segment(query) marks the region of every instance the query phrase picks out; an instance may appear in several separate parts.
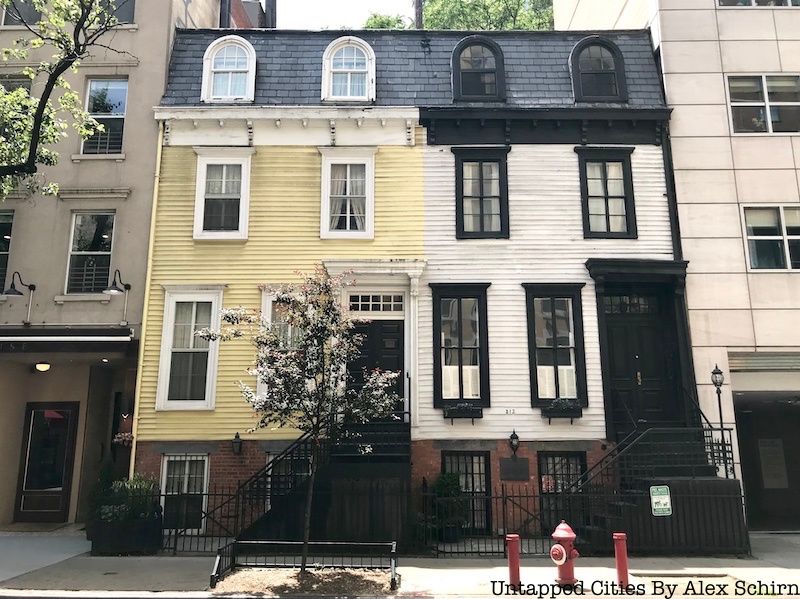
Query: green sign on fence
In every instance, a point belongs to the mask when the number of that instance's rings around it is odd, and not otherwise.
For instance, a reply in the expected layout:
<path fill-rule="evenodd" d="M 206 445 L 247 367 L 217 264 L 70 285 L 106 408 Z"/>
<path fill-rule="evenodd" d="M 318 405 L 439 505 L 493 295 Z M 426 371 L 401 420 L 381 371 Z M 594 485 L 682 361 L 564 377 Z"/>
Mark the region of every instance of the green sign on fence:
<path fill-rule="evenodd" d="M 671 516 L 673 513 L 669 486 L 665 485 L 650 486 L 650 493 L 652 516 Z"/>

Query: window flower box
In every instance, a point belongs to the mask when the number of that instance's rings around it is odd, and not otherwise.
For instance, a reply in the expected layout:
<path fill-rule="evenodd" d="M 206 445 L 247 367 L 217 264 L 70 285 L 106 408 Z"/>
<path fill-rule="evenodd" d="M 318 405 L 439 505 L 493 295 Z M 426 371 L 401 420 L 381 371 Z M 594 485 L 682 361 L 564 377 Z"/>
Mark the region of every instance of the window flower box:
<path fill-rule="evenodd" d="M 568 400 L 558 399 L 552 401 L 549 405 L 541 407 L 542 416 L 549 419 L 558 418 L 564 419 L 569 418 L 571 421 L 582 416 L 583 409 L 579 402 L 574 400 Z"/>

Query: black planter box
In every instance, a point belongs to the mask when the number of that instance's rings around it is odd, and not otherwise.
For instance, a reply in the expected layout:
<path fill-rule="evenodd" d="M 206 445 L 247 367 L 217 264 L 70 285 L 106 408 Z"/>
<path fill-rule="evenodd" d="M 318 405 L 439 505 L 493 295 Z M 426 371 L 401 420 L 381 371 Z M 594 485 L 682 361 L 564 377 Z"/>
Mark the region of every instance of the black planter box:
<path fill-rule="evenodd" d="M 92 555 L 154 555 L 160 550 L 162 541 L 162 521 L 160 515 L 158 518 L 111 522 L 101 521 L 94 521 L 87 528 L 87 532 L 91 531 Z"/>
<path fill-rule="evenodd" d="M 543 407 L 542 406 L 541 411 L 542 416 L 549 419 L 556 418 L 566 418 L 573 419 L 582 417 L 582 407 L 578 405 L 573 406 Z"/>

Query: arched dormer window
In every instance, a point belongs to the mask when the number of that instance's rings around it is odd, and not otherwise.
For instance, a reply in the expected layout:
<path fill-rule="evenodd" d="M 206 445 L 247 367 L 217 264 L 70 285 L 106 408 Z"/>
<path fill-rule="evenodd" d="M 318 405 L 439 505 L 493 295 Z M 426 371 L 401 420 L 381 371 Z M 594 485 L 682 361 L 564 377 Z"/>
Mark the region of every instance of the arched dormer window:
<path fill-rule="evenodd" d="M 218 39 L 209 45 L 205 53 L 203 63 L 202 101 L 228 103 L 253 102 L 255 90 L 256 55 L 254 47 L 246 40 L 235 35 L 230 35 Z"/>
<path fill-rule="evenodd" d="M 623 57 L 618 47 L 612 41 L 596 36 L 592 36 L 582 40 L 573 48 L 570 59 L 570 65 L 573 83 L 573 89 L 576 102 L 627 102 L 627 94 L 624 63 Z"/>
<path fill-rule="evenodd" d="M 454 100 L 471 101 L 480 101 L 505 100 L 505 89 L 504 62 L 502 50 L 496 42 L 484 36 L 475 35 L 462 39 L 454 50 L 452 58 L 452 65 Z"/>
<path fill-rule="evenodd" d="M 375 53 L 369 44 L 359 38 L 351 36 L 346 36 L 333 41 L 324 52 L 323 61 L 322 91 L 321 96 L 323 101 L 338 101 L 369 102 L 375 100 Z"/>

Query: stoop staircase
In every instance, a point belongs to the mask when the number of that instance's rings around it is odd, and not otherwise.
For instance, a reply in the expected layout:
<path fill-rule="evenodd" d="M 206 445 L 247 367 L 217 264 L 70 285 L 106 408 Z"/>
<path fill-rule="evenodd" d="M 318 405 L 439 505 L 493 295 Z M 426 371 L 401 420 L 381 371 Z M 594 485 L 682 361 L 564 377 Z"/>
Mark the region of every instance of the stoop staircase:
<path fill-rule="evenodd" d="M 712 425 L 696 405 L 697 426 L 650 426 L 642 420 L 631 433 L 605 454 L 602 459 L 563 492 L 568 515 L 577 533 L 579 550 L 586 554 L 603 554 L 613 550 L 612 532 L 628 532 L 630 551 L 653 553 L 689 553 L 694 552 L 749 553 L 749 542 L 743 516 L 741 484 L 735 477 L 732 443 L 732 429 Z M 651 515 L 650 486 L 669 485 L 673 506 L 673 516 L 657 518 Z"/>
<path fill-rule="evenodd" d="M 339 421 L 329 427 L 323 439 L 317 445 L 307 433 L 299 438 L 238 487 L 234 493 L 205 512 L 206 527 L 220 540 L 214 551 L 231 541 L 273 540 L 294 541 L 302 539 L 304 510 L 312 462 L 316 461 L 317 469 L 312 517 L 312 540 L 329 540 L 366 541 L 375 539 L 339 538 L 344 534 L 336 521 L 343 516 L 341 510 L 359 512 L 359 501 L 367 505 L 376 503 L 373 496 L 389 486 L 394 490 L 408 484 L 410 463 L 410 427 L 408 413 L 398 412 L 391 419 L 358 424 Z M 333 500 L 337 492 L 351 499 L 349 507 L 347 502 Z"/>

